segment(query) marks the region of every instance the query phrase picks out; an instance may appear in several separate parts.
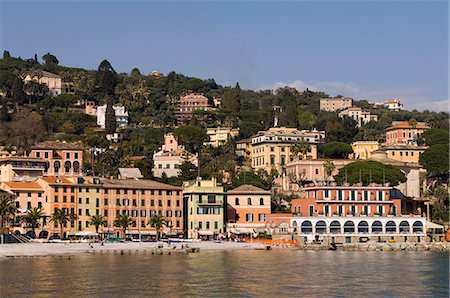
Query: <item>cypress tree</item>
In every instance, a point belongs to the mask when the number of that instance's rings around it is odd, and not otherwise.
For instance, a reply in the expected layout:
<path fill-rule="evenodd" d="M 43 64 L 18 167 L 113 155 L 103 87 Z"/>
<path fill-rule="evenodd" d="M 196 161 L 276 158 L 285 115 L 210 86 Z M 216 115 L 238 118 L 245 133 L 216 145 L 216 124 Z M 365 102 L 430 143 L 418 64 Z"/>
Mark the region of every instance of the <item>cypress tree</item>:
<path fill-rule="evenodd" d="M 105 118 L 105 130 L 106 134 L 111 134 L 115 133 L 117 126 L 115 112 L 113 108 L 113 101 L 111 97 L 109 97 L 107 101 L 106 111 Z"/>

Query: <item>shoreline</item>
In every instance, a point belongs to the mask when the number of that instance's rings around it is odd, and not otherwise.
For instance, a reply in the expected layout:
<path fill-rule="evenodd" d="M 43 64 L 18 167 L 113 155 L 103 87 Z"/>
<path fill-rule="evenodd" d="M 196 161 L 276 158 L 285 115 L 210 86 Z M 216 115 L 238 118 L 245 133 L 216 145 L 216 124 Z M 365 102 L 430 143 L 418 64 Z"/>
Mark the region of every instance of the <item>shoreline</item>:
<path fill-rule="evenodd" d="M 367 243 L 347 244 L 343 244 L 336 247 L 336 250 L 345 251 L 450 251 L 450 243 L 448 242 L 415 243 Z M 329 250 L 330 245 L 325 245 L 307 244 L 305 245 L 300 245 L 297 249 L 304 250 Z"/>

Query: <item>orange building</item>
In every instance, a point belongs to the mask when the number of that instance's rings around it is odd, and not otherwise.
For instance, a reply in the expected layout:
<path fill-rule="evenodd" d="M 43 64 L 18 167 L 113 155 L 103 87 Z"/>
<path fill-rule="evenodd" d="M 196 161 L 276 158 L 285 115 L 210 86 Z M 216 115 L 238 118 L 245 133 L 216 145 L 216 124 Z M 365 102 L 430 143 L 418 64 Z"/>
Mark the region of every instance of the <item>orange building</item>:
<path fill-rule="evenodd" d="M 108 224 L 104 231 L 111 234 L 114 233 L 118 237 L 122 237 L 139 238 L 139 235 L 156 235 L 156 229 L 148 225 L 150 217 L 158 213 L 163 215 L 166 219 L 166 226 L 162 232 L 167 235 L 172 234 L 181 234 L 183 231 L 182 209 L 183 211 L 182 192 L 182 188 L 161 183 L 149 180 L 120 180 L 100 179 L 104 191 L 103 213 Z M 126 214 L 132 217 L 136 223 L 126 231 L 128 235 L 124 235 L 121 228 L 114 227 L 114 220 L 118 214 Z"/>
<path fill-rule="evenodd" d="M 83 154 L 83 147 L 81 143 L 71 143 L 55 141 L 45 141 L 32 147 L 30 154 L 30 158 L 40 158 L 48 161 L 48 168 L 44 174 L 50 176 L 72 176 L 82 174 Z"/>
<path fill-rule="evenodd" d="M 386 146 L 401 144 L 408 144 L 416 142 L 417 140 L 425 130 L 429 129 L 431 128 L 422 122 L 418 122 L 416 125 L 412 126 L 407 121 L 401 122 L 394 121 L 390 127 L 386 128 Z"/>
<path fill-rule="evenodd" d="M 259 231 L 263 231 L 265 227 L 265 217 L 271 213 L 271 192 L 259 188 L 251 185 L 243 185 L 227 192 L 227 227 L 229 232 L 236 234 L 255 233 Z"/>

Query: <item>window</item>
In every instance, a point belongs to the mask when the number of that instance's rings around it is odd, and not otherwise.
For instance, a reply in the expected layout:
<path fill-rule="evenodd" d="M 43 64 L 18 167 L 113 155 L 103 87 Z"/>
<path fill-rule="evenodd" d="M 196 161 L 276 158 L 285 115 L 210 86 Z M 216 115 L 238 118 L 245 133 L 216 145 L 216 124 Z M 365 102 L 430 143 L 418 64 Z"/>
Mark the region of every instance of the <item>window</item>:
<path fill-rule="evenodd" d="M 273 165 L 274 165 L 275 161 L 275 156 L 271 155 L 270 158 L 270 164 Z"/>
<path fill-rule="evenodd" d="M 329 193 L 330 195 L 329 190 L 324 190 L 324 197 L 325 199 L 329 199 Z"/>
<path fill-rule="evenodd" d="M 253 222 L 253 214 L 249 213 L 247 213 L 246 216 L 246 221 L 249 222 Z"/>
<path fill-rule="evenodd" d="M 316 168 L 315 170 L 315 174 L 318 175 L 319 175 L 319 169 Z"/>
<path fill-rule="evenodd" d="M 210 223 L 208 220 L 206 223 L 206 229 L 210 229 Z"/>
<path fill-rule="evenodd" d="M 382 191 L 378 191 L 378 199 L 379 201 L 383 201 L 384 196 L 384 192 Z"/>
<path fill-rule="evenodd" d="M 77 159 L 78 159 L 78 155 L 80 155 L 78 153 L 74 153 L 74 158 Z"/>
<path fill-rule="evenodd" d="M 253 205 L 252 204 L 251 198 L 248 198 L 247 200 L 247 204 L 249 205 Z"/>
<path fill-rule="evenodd" d="M 214 223 L 214 229 L 217 230 L 218 228 L 218 223 L 216 220 Z"/>
<path fill-rule="evenodd" d="M 364 200 L 367 201 L 369 197 L 369 191 L 365 191 L 363 192 L 364 196 Z"/>
<path fill-rule="evenodd" d="M 116 199 L 116 204 L 117 206 L 121 206 L 120 199 Z"/>
<path fill-rule="evenodd" d="M 343 192 L 344 191 L 340 190 L 338 192 L 338 200 L 343 200 Z"/>
<path fill-rule="evenodd" d="M 170 169 L 170 164 L 166 164 L 166 168 L 165 166 L 166 169 Z"/>
<path fill-rule="evenodd" d="M 235 198 L 235 205 L 239 205 L 239 198 Z"/>
<path fill-rule="evenodd" d="M 264 199 L 262 198 L 260 198 L 260 205 L 263 206 L 264 204 Z"/>
<path fill-rule="evenodd" d="M 351 191 L 351 200 L 354 200 L 352 201 L 356 200 L 356 191 Z"/>
<path fill-rule="evenodd" d="M 168 200 L 167 202 L 167 206 L 170 207 L 171 207 L 171 200 Z"/>
<path fill-rule="evenodd" d="M 162 164 L 158 164 L 158 169 L 162 169 Z"/>
<path fill-rule="evenodd" d="M 161 208 L 162 204 L 162 200 L 158 200 L 158 206 L 160 206 Z"/>
<path fill-rule="evenodd" d="M 120 189 L 116 189 L 116 194 L 120 194 Z"/>
<path fill-rule="evenodd" d="M 199 229 L 202 229 L 202 222 L 200 220 L 199 225 Z"/>
<path fill-rule="evenodd" d="M 154 206 L 154 200 L 151 200 L 151 206 Z"/>
<path fill-rule="evenodd" d="M 66 159 L 70 159 L 70 153 L 66 153 Z"/>
<path fill-rule="evenodd" d="M 104 199 L 104 205 L 107 206 L 108 206 L 108 199 Z"/>
<path fill-rule="evenodd" d="M 89 198 L 86 198 L 86 204 L 89 204 Z"/>
<path fill-rule="evenodd" d="M 208 195 L 208 203 L 216 203 L 216 197 L 213 195 Z"/>
<path fill-rule="evenodd" d="M 44 152 L 44 157 L 47 159 L 49 157 L 48 152 Z"/>
<path fill-rule="evenodd" d="M 78 209 L 78 215 L 81 216 L 82 214 L 82 209 Z"/>
<path fill-rule="evenodd" d="M 42 197 L 42 193 L 38 193 L 38 197 L 41 198 Z"/>
<path fill-rule="evenodd" d="M 309 206 L 309 216 L 313 216 L 314 212 L 314 206 Z"/>
<path fill-rule="evenodd" d="M 263 222 L 265 218 L 265 214 L 259 214 L 258 217 L 259 222 Z"/>
<path fill-rule="evenodd" d="M 136 207 L 137 205 L 137 200 L 135 199 L 132 200 L 132 205 Z"/>
<path fill-rule="evenodd" d="M 177 200 L 176 202 L 176 206 L 179 207 L 180 205 L 180 200 Z"/>
<path fill-rule="evenodd" d="M 85 211 L 85 215 L 87 216 L 91 216 L 90 215 L 89 209 L 86 209 Z"/>
<path fill-rule="evenodd" d="M 99 207 L 99 203 L 100 199 L 96 198 L 96 207 Z"/>
<path fill-rule="evenodd" d="M 31 202 L 27 202 L 27 209 L 31 209 L 32 207 L 31 206 Z"/>
<path fill-rule="evenodd" d="M 38 202 L 38 208 L 42 208 L 42 203 L 40 202 Z"/>
<path fill-rule="evenodd" d="M 71 196 L 70 198 L 70 202 L 73 203 L 75 203 L 75 199 L 74 196 Z"/>
<path fill-rule="evenodd" d="M 128 194 L 128 190 L 126 188 L 124 191 L 124 194 Z"/>
<path fill-rule="evenodd" d="M 66 193 L 67 191 L 67 187 L 64 186 L 63 189 L 63 193 Z"/>
<path fill-rule="evenodd" d="M 108 217 L 108 210 L 104 210 L 104 216 L 107 217 Z"/>
<path fill-rule="evenodd" d="M 145 206 L 145 199 L 141 199 L 141 206 Z"/>

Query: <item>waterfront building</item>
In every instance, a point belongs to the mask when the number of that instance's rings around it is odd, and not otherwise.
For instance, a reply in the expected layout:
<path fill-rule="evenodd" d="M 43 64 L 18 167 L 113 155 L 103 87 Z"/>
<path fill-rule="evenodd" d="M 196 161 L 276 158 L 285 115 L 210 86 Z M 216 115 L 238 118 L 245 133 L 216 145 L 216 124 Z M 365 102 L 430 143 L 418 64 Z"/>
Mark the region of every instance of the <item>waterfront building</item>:
<path fill-rule="evenodd" d="M 62 81 L 61 77 L 55 74 L 45 71 L 39 71 L 39 72 L 27 74 L 25 78 L 24 79 L 24 83 L 26 83 L 30 81 L 35 81 L 41 84 L 45 84 L 48 88 L 53 97 L 61 94 L 62 92 Z"/>
<path fill-rule="evenodd" d="M 351 144 L 353 151 L 353 159 L 358 159 L 362 160 L 369 159 L 371 156 L 372 152 L 379 149 L 379 142 L 377 141 L 356 141 Z"/>
<path fill-rule="evenodd" d="M 298 130 L 294 128 L 278 127 L 274 127 L 264 131 L 259 131 L 256 135 L 252 137 L 252 167 L 256 170 L 263 169 L 270 173 L 271 169 L 275 169 L 280 172 L 282 172 L 283 168 L 288 162 L 292 161 L 296 158 L 291 152 L 290 148 L 295 142 L 299 142 L 303 139 L 309 142 L 310 148 L 306 155 L 301 158 L 304 159 L 317 159 L 317 145 L 325 140 L 325 132 L 323 131 L 311 130 Z"/>
<path fill-rule="evenodd" d="M 82 174 L 83 154 L 83 145 L 79 142 L 70 143 L 63 141 L 46 141 L 37 144 L 31 148 L 30 157 L 33 158 L 42 158 L 48 162 L 48 166 L 43 174 L 50 176 L 72 176 Z"/>
<path fill-rule="evenodd" d="M 176 118 L 179 125 L 188 123 L 192 120 L 194 111 L 208 111 L 211 109 L 208 103 L 208 98 L 201 94 L 191 93 L 181 97 L 177 103 L 177 107 L 175 113 Z M 207 115 L 197 115 L 197 119 L 204 121 L 207 119 Z"/>
<path fill-rule="evenodd" d="M 414 125 L 412 125 L 406 121 L 394 121 L 390 127 L 386 128 L 386 146 L 401 144 L 408 144 L 415 143 L 422 134 L 422 133 L 427 130 L 431 128 L 423 122 L 418 122 Z"/>
<path fill-rule="evenodd" d="M 38 178 L 36 181 L 44 191 L 44 198 L 42 202 L 43 213 L 50 216 L 54 214 L 55 208 L 58 208 L 67 211 L 68 214 L 74 215 L 76 214 L 77 202 L 76 203 L 77 192 L 75 185 L 72 181 L 65 177 L 48 176 Z M 63 235 L 61 235 L 60 226 L 53 222 L 49 222 L 42 228 L 51 235 L 57 235 L 63 238 L 71 235 L 75 235 L 77 231 L 76 222 L 73 220 L 64 224 L 63 228 L 64 230 Z"/>
<path fill-rule="evenodd" d="M 38 177 L 43 175 L 46 170 L 48 166 L 48 162 L 46 160 L 39 158 L 15 157 L 6 157 L 4 158 L 0 158 L 0 182 L 6 182 L 10 181 L 17 182 L 22 181 L 26 182 L 26 181 L 30 182 L 35 181 Z"/>
<path fill-rule="evenodd" d="M 198 157 L 184 149 L 184 146 L 179 145 L 178 142 L 171 132 L 164 136 L 164 144 L 159 151 L 153 154 L 153 163 L 154 163 L 152 171 L 155 177 L 162 177 L 162 174 L 165 173 L 167 177 L 172 177 L 177 176 L 181 173 L 180 167 L 182 163 L 186 162 L 190 162 L 196 166 L 198 166 Z"/>
<path fill-rule="evenodd" d="M 271 213 L 271 192 L 262 189 L 252 185 L 242 185 L 227 192 L 227 229 L 228 233 L 237 235 L 244 234 L 256 234 L 265 230 L 265 217 Z"/>
<path fill-rule="evenodd" d="M 223 236 L 225 232 L 225 194 L 222 186 L 218 184 L 215 178 L 211 180 L 204 180 L 198 178 L 194 181 L 188 181 L 183 184 L 184 220 L 184 224 L 186 233 L 185 237 L 196 239 L 212 239 L 218 237 Z"/>
<path fill-rule="evenodd" d="M 294 230 L 291 226 L 291 220 L 294 214 L 290 213 L 273 213 L 265 216 L 265 224 L 266 228 L 265 231 L 272 236 L 274 240 L 278 236 L 286 236 L 290 239 L 292 239 Z"/>
<path fill-rule="evenodd" d="M 394 196 L 393 188 L 386 185 L 345 185 L 340 186 L 334 185 L 320 185 L 303 188 L 304 193 L 302 197 L 292 200 L 292 208 L 293 216 L 291 220 L 291 226 L 295 229 L 295 233 L 307 242 L 316 241 L 323 241 L 343 243 L 366 242 L 370 240 L 406 242 L 415 241 L 426 241 L 426 219 L 420 216 L 409 215 L 401 216 L 402 199 Z"/>
<path fill-rule="evenodd" d="M 333 112 L 346 109 L 352 107 L 353 99 L 351 98 L 339 97 L 335 97 L 337 98 L 321 98 L 320 101 L 320 110 L 323 111 Z"/>
<path fill-rule="evenodd" d="M 166 224 L 162 232 L 168 235 L 172 234 L 177 235 L 183 233 L 183 211 L 182 188 L 153 181 L 142 179 L 143 180 L 99 179 L 103 189 L 103 214 L 107 222 L 107 227 L 103 228 L 102 232 L 119 237 L 127 237 L 137 239 L 141 236 L 149 237 L 149 235 L 156 235 L 156 229 L 148 225 L 150 217 L 158 213 L 164 216 L 166 220 Z M 133 218 L 135 224 L 126 230 L 127 235 L 123 235 L 122 228 L 114 226 L 114 221 L 119 214 L 127 214 Z"/>
<path fill-rule="evenodd" d="M 224 128 L 218 127 L 216 128 L 208 128 L 207 127 L 206 132 L 210 140 L 209 141 L 204 143 L 205 146 L 209 145 L 213 147 L 218 147 L 223 145 L 229 141 L 230 139 L 234 138 L 239 135 L 240 128 L 235 129 L 231 128 Z"/>
<path fill-rule="evenodd" d="M 397 111 L 405 110 L 404 109 L 403 103 L 402 105 L 399 100 L 397 98 L 395 99 L 386 101 L 385 105 L 384 106 L 390 110 Z"/>
<path fill-rule="evenodd" d="M 128 125 L 128 120 L 129 116 L 124 106 L 113 106 L 116 118 L 117 128 L 126 128 Z M 97 124 L 100 128 L 105 129 L 106 117 L 106 112 L 107 104 L 100 106 L 96 107 Z"/>
<path fill-rule="evenodd" d="M 346 117 L 350 117 L 351 118 L 357 122 L 357 127 L 360 127 L 370 122 L 371 121 L 378 121 L 378 115 L 374 114 L 370 114 L 370 112 L 364 111 L 362 108 L 358 107 L 351 107 L 342 111 L 337 115 L 342 118 Z"/>

